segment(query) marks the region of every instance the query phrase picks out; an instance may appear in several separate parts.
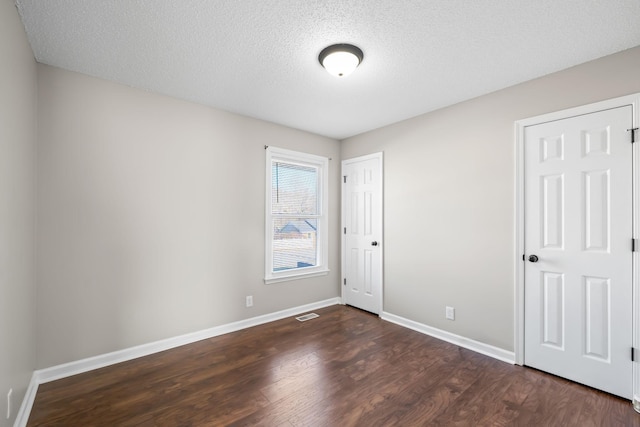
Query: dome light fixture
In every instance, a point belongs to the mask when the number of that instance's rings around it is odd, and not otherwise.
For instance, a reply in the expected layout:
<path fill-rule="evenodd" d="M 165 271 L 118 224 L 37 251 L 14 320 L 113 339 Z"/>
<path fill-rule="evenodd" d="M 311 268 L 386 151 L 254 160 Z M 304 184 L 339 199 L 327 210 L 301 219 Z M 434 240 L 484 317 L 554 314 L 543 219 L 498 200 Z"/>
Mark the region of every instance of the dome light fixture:
<path fill-rule="evenodd" d="M 336 44 L 324 48 L 320 53 L 318 58 L 321 65 L 331 74 L 338 77 L 345 77 L 352 73 L 359 65 L 363 59 L 363 53 L 361 49 L 351 44 Z"/>

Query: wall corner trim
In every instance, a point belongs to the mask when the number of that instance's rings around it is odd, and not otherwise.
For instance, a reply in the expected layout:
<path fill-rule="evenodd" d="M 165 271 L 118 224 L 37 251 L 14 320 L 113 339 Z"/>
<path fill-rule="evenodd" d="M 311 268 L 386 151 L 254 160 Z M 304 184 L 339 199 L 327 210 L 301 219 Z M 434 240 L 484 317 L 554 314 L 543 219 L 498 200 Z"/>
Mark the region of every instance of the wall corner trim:
<path fill-rule="evenodd" d="M 267 314 L 218 326 L 203 330 L 137 346 L 67 363 L 34 371 L 33 375 L 13 427 L 21 427 L 26 426 L 36 396 L 38 385 L 138 358 L 210 338 L 293 316 L 309 311 L 334 305 L 341 304 L 341 298 L 337 297 Z"/>
<path fill-rule="evenodd" d="M 515 364 L 515 353 L 487 344 L 467 338 L 417 322 L 387 312 L 383 312 L 380 316 L 382 319 L 433 337 L 459 346 L 510 364 Z"/>

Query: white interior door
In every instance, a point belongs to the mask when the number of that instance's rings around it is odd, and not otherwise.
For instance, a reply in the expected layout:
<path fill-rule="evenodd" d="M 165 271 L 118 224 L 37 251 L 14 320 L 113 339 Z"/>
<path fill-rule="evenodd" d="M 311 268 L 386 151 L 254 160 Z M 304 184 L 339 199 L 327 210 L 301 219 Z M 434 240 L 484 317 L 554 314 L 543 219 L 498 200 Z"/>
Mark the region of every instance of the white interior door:
<path fill-rule="evenodd" d="M 525 339 L 524 364 L 630 399 L 632 395 L 632 196 L 632 145 L 628 129 L 632 127 L 632 106 L 626 106 L 526 127 L 524 133 L 525 172 L 524 220 L 525 260 Z"/>
<path fill-rule="evenodd" d="M 342 161 L 343 182 L 342 205 L 343 229 L 343 303 L 374 313 L 379 314 L 382 309 L 382 200 L 382 153 Z"/>

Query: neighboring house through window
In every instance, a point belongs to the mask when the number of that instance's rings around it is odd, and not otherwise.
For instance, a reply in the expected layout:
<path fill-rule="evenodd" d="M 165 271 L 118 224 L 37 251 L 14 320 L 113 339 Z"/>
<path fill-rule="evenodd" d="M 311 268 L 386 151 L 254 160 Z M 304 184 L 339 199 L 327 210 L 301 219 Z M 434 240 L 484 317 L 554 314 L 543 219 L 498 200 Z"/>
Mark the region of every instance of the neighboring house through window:
<path fill-rule="evenodd" d="M 328 273 L 327 256 L 327 186 L 328 158 L 272 147 L 266 149 L 266 215 L 265 282 L 269 283 Z"/>

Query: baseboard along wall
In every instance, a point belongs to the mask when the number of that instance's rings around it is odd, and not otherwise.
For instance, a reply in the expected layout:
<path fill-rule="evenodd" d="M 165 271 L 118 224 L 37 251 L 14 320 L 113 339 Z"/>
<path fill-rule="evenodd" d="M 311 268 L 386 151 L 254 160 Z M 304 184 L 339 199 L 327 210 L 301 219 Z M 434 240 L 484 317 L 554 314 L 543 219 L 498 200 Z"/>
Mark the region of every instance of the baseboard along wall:
<path fill-rule="evenodd" d="M 117 351 L 84 359 L 34 371 L 33 375 L 17 416 L 14 427 L 22 427 L 26 426 L 37 392 L 39 385 L 49 382 L 156 353 L 210 338 L 293 316 L 332 305 L 341 304 L 341 298 L 334 298 L 325 300 L 239 321 L 175 337 Z M 505 362 L 515 364 L 515 353 L 435 328 L 386 312 L 382 312 L 379 318 L 399 325 Z"/>
<path fill-rule="evenodd" d="M 515 352 L 509 351 L 477 341 L 439 329 L 386 312 L 382 312 L 380 316 L 382 319 L 419 332 L 459 346 L 479 353 L 511 364 L 515 364 Z"/>
<path fill-rule="evenodd" d="M 239 321 L 171 338 L 129 348 L 34 371 L 33 375 L 17 416 L 14 427 L 22 427 L 26 426 L 37 392 L 38 385 L 90 371 L 185 345 L 270 322 L 294 316 L 313 310 L 342 303 L 340 298 L 329 299 L 276 312 Z"/>

